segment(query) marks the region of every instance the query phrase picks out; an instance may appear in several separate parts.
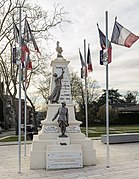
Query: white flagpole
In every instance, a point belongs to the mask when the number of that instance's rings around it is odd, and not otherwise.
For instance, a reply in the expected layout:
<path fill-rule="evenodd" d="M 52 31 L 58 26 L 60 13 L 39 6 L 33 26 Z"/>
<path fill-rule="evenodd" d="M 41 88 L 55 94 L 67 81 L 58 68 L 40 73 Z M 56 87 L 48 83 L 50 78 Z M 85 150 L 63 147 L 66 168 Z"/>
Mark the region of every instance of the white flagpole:
<path fill-rule="evenodd" d="M 26 79 L 27 81 L 26 77 L 27 79 L 27 74 L 26 73 L 27 73 L 26 69 L 27 71 L 26 65 L 25 63 L 25 80 L 24 94 L 24 109 L 25 107 L 24 112 L 24 155 L 26 158 L 26 143 L 27 129 L 26 131 L 27 127 L 26 129 L 27 121 L 27 103 L 26 94 L 27 96 L 26 89 Z"/>
<path fill-rule="evenodd" d="M 106 14 L 105 13 L 106 17 L 106 44 L 107 56 L 106 71 L 106 124 L 107 138 L 107 166 L 105 167 L 109 168 L 109 106 L 108 99 L 109 101 L 108 96 L 109 96 L 108 89 L 108 11 L 105 12 Z"/>
<path fill-rule="evenodd" d="M 85 71 L 85 108 L 86 122 L 86 137 L 88 137 L 88 115 L 87 102 L 87 70 L 86 68 Z M 84 59 L 86 67 L 87 69 L 86 57 L 86 41 L 84 38 Z"/>
<path fill-rule="evenodd" d="M 20 5 L 19 12 L 19 40 L 20 52 L 19 71 L 19 104 L 18 119 L 18 166 L 19 170 L 18 168 L 18 173 L 21 173 L 21 48 L 22 44 L 21 39 L 21 7 Z"/>

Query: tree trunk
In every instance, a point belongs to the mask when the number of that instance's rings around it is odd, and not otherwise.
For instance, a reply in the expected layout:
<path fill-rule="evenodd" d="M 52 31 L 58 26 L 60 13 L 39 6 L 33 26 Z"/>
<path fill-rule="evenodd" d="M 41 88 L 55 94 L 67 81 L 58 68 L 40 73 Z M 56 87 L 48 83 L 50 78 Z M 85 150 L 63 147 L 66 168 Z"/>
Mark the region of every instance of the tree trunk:
<path fill-rule="evenodd" d="M 7 117 L 8 114 L 6 110 L 7 98 L 5 95 L 3 102 L 3 109 L 4 123 L 4 129 L 7 130 L 9 129 L 8 120 L 8 115 Z"/>
<path fill-rule="evenodd" d="M 35 130 L 37 133 L 38 131 L 37 125 L 38 127 L 36 117 L 35 107 L 33 106 L 32 105 L 33 111 L 33 118 Z"/>

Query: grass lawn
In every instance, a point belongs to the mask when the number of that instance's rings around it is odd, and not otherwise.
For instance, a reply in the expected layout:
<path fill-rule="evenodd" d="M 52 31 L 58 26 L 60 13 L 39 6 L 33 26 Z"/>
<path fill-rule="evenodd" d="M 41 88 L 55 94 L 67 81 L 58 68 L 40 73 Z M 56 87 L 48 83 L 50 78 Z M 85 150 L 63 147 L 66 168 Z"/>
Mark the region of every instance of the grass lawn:
<path fill-rule="evenodd" d="M 139 133 L 139 125 L 123 125 L 119 126 L 109 126 L 109 133 L 111 134 L 113 134 L 118 133 L 116 134 L 125 133 Z M 106 127 L 104 126 L 94 126 L 92 127 L 88 127 L 88 136 L 91 137 L 100 137 L 102 134 L 106 134 Z M 18 136 L 12 136 L 10 137 L 10 136 L 2 139 L 0 139 L 0 142 L 7 142 L 18 141 Z M 81 131 L 85 134 L 86 134 L 86 129 L 85 127 L 81 127 Z M 21 139 L 21 141 L 24 141 L 24 136 L 22 136 Z M 27 136 L 27 140 L 30 140 L 29 136 L 28 138 Z"/>
<path fill-rule="evenodd" d="M 112 134 L 118 133 L 116 134 L 124 133 L 139 133 L 139 125 L 125 125 L 120 126 L 109 126 L 109 133 Z M 95 126 L 93 127 L 88 127 L 88 136 L 91 137 L 99 137 L 103 134 L 106 134 L 106 127 L 104 126 Z M 86 134 L 86 129 L 85 127 L 81 127 L 81 131 Z"/>

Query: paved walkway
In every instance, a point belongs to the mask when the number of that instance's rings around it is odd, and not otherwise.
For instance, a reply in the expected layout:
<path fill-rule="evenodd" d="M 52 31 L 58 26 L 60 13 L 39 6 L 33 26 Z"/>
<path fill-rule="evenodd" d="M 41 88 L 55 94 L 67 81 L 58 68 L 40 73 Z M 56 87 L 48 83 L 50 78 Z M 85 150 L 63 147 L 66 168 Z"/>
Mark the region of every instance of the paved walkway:
<path fill-rule="evenodd" d="M 6 145 L 0 146 L 0 179 L 139 179 L 139 143 L 135 143 L 117 144 L 110 145 L 110 168 L 106 168 L 106 145 L 102 144 L 100 140 L 94 140 L 94 148 L 96 149 L 97 165 L 95 166 L 90 166 L 78 169 L 55 170 L 45 171 L 47 170 L 30 170 L 30 150 L 31 146 L 29 143 L 27 146 L 27 155 L 28 156 L 24 157 L 24 146 L 23 144 L 21 148 L 22 152 L 22 157 L 21 161 L 22 165 L 21 170 L 21 174 L 18 174 L 18 145 Z"/>

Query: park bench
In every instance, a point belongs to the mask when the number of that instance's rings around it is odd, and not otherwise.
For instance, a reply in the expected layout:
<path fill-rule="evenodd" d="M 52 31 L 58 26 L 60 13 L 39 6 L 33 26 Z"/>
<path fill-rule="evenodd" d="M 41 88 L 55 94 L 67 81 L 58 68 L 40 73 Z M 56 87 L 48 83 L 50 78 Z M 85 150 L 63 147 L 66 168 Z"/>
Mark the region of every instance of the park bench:
<path fill-rule="evenodd" d="M 109 134 L 109 144 L 124 143 L 139 142 L 139 133 L 124 133 L 120 134 Z M 107 135 L 101 135 L 101 142 L 105 144 L 107 143 Z"/>

